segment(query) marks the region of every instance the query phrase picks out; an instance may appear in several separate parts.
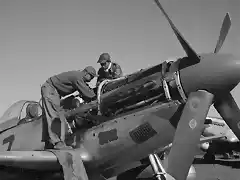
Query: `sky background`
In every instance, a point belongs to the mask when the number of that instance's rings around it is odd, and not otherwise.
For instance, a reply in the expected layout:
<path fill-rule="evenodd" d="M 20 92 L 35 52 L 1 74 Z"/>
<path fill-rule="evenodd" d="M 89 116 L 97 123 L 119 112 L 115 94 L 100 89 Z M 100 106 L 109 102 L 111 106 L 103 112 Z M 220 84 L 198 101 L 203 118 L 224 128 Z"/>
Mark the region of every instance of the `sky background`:
<path fill-rule="evenodd" d="M 152 0 L 40 0 L 0 0 L 0 80 L 1 84 L 0 95 L 0 117 L 11 104 L 21 99 L 36 100 L 40 100 L 40 85 L 44 83 L 46 79 L 55 74 L 65 71 L 82 69 L 86 66 L 91 65 L 98 69 L 97 59 L 102 52 L 109 52 L 112 57 L 112 60 L 118 62 L 122 68 L 125 75 L 149 66 L 157 64 L 167 59 L 174 57 L 181 57 L 185 55 L 183 50 L 165 18 Z M 218 38 L 221 25 L 226 12 L 230 13 L 232 21 L 232 27 L 220 52 L 232 53 L 240 57 L 240 0 L 160 0 L 163 6 L 177 27 L 197 53 L 208 52 L 213 52 Z M 231 92 L 240 106 L 240 88 L 239 86 Z M 209 114 L 213 116 L 219 116 L 213 108 L 211 108 Z"/>

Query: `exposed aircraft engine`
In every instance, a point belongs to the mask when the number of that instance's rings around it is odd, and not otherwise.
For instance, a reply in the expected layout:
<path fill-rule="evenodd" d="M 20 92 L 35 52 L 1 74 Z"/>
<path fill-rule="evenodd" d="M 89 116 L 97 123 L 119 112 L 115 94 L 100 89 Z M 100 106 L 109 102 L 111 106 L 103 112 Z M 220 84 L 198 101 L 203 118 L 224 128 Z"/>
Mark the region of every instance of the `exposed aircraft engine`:
<path fill-rule="evenodd" d="M 84 116 L 84 114 L 88 113 L 96 115 L 96 112 L 101 115 L 109 117 L 124 113 L 135 109 L 161 102 L 164 103 L 173 100 L 185 101 L 185 97 L 180 81 L 178 71 L 172 74 L 168 74 L 169 69 L 171 65 L 171 62 L 164 62 L 160 64 L 143 70 L 138 71 L 134 73 L 118 79 L 112 80 L 106 80 L 101 83 L 98 88 L 97 95 L 97 100 L 81 105 L 81 108 L 77 108 L 76 110 L 66 112 L 65 116 L 67 117 L 75 116 L 76 114 Z"/>
<path fill-rule="evenodd" d="M 181 83 L 178 81 L 178 77 L 179 77 L 177 73 L 169 77 L 164 76 L 168 71 L 168 69 L 171 63 L 163 63 L 144 70 L 141 70 L 133 74 L 114 80 L 107 81 L 101 83 L 98 90 L 98 105 L 99 110 L 103 115 L 108 116 L 115 115 L 129 111 L 143 106 L 150 105 L 156 102 L 165 102 L 173 99 L 176 100 L 182 100 L 182 97 L 178 90 L 177 85 Z"/>

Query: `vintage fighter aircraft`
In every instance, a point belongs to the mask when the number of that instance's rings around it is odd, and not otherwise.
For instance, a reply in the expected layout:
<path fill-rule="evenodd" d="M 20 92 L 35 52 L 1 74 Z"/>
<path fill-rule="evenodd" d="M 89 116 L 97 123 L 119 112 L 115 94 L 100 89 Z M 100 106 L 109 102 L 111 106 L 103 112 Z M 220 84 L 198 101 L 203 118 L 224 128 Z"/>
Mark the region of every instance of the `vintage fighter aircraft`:
<path fill-rule="evenodd" d="M 205 121 L 205 127 L 203 132 L 203 136 L 208 137 L 219 135 L 224 135 L 223 141 L 234 142 L 238 142 L 239 140 L 232 131 L 226 123 L 222 118 L 208 116 Z"/>
<path fill-rule="evenodd" d="M 200 149 L 204 152 L 200 152 L 199 155 L 204 154 L 204 159 L 212 161 L 216 160 L 215 155 L 224 155 L 224 159 L 228 158 L 229 160 L 235 158 L 229 154 L 235 154 L 235 156 L 237 156 L 239 160 L 240 152 L 239 141 L 238 139 L 226 123 L 222 118 L 208 116 L 205 120 L 204 126 L 199 146 L 200 146 Z M 165 149 L 165 154 L 171 149 L 172 145 L 173 144 L 169 144 Z M 163 152 L 163 150 L 159 149 L 160 152 Z"/>
<path fill-rule="evenodd" d="M 240 155 L 240 144 L 239 140 L 232 131 L 226 123 L 222 118 L 212 117 L 207 117 L 205 121 L 205 127 L 203 131 L 202 136 L 207 137 L 220 136 L 218 137 L 222 136 L 222 138 L 216 139 L 209 142 L 204 143 L 200 145 L 201 149 L 205 152 L 208 152 L 203 157 L 207 160 L 214 161 L 216 158 L 216 156 L 221 158 L 218 158 L 219 160 L 223 159 L 227 159 L 231 160 L 235 159 L 239 159 Z"/>
<path fill-rule="evenodd" d="M 77 173 L 73 169 L 83 172 L 83 167 L 80 162 L 83 162 L 88 180 L 107 179 L 117 175 L 117 180 L 126 179 L 137 179 L 138 174 L 151 164 L 154 172 L 152 179 L 173 179 L 182 180 L 187 178 L 192 163 L 201 143 L 222 137 L 215 136 L 202 139 L 201 136 L 209 108 L 213 104 L 221 116 L 239 140 L 240 136 L 240 111 L 230 92 L 240 82 L 240 59 L 230 54 L 218 54 L 220 50 L 231 25 L 230 15 L 226 14 L 214 52 L 206 54 L 197 54 L 191 47 L 177 29 L 161 5 L 159 1 L 155 0 L 157 6 L 165 16 L 183 48 L 187 56 L 172 62 L 165 62 L 136 72 L 115 80 L 104 80 L 97 89 L 97 99 L 89 103 L 79 105 L 75 109 L 66 111 L 65 116 L 76 130 L 66 139 L 66 143 L 73 146 L 73 150 L 57 150 L 45 149 L 45 144 L 41 142 L 42 126 L 42 119 L 38 114 L 39 104 L 33 102 L 34 106 L 30 111 L 35 115 L 29 120 L 15 117 L 11 118 L 0 125 L 0 154 L 1 178 L 29 178 L 50 179 L 63 170 L 64 179 L 68 180 L 69 169 L 73 170 L 72 174 Z M 167 165 L 163 167 L 159 155 L 172 143 L 171 149 L 168 156 Z"/>

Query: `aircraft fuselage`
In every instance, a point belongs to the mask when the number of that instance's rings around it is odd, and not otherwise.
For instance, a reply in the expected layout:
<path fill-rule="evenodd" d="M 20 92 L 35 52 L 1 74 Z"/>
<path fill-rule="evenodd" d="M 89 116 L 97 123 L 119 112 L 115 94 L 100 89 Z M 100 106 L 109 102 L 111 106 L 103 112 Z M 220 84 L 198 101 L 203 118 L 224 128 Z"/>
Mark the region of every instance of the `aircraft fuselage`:
<path fill-rule="evenodd" d="M 81 157 L 90 171 L 93 170 L 98 169 L 103 173 L 107 173 L 106 176 L 113 176 L 117 170 L 128 163 L 139 160 L 146 157 L 146 154 L 152 153 L 152 152 L 160 147 L 163 147 L 171 143 L 174 136 L 175 128 L 179 117 L 179 113 L 178 109 L 181 104 L 177 101 L 166 103 L 159 103 L 155 105 L 139 109 L 117 118 L 111 120 L 90 129 L 83 133 L 81 130 L 75 133 L 72 139 L 68 141 L 69 145 L 73 143 L 79 152 Z M 19 151 L 42 150 L 44 146 L 43 142 L 41 142 L 41 137 L 42 121 L 40 119 L 35 121 L 20 125 L 1 134 L 0 141 L 2 142 L 1 151 Z M 12 137 L 13 141 L 6 143 Z M 56 167 L 52 167 L 53 171 Z M 175 113 L 176 117 L 173 116 Z"/>

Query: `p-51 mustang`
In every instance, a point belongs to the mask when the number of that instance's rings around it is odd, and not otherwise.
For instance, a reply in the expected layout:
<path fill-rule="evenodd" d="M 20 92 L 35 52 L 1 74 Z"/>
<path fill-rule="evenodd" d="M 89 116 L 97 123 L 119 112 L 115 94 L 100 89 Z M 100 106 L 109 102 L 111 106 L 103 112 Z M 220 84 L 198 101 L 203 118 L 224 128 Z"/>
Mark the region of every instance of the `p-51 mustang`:
<path fill-rule="evenodd" d="M 222 138 L 217 139 L 201 144 L 201 148 L 204 152 L 208 152 L 203 157 L 207 160 L 213 161 L 217 158 L 219 160 L 228 160 L 226 159 L 233 160 L 240 160 L 240 144 L 239 140 L 228 126 L 224 120 L 220 118 L 214 117 L 207 117 L 205 121 L 205 127 L 202 135 L 205 137 L 210 137 L 217 136 L 221 137 L 222 135 Z"/>
<path fill-rule="evenodd" d="M 231 25 L 230 15 L 226 14 L 214 52 L 206 54 L 197 54 L 190 46 L 177 29 L 162 7 L 158 0 L 154 0 L 157 6 L 165 16 L 187 55 L 172 62 L 165 62 L 136 72 L 115 80 L 105 80 L 99 86 L 97 92 L 97 99 L 72 110 L 66 111 L 65 115 L 75 129 L 73 134 L 66 138 L 66 143 L 73 146 L 74 150 L 58 150 L 44 149 L 44 144 L 41 140 L 42 126 L 41 116 L 37 115 L 37 106 L 31 110 L 35 116 L 31 120 L 21 121 L 10 119 L 12 123 L 1 125 L 0 145 L 0 164 L 6 177 L 16 176 L 25 178 L 34 177 L 50 179 L 54 172 L 60 172 L 62 167 L 65 179 L 69 180 L 69 169 L 73 171 L 72 174 L 79 172 L 86 173 L 85 179 L 93 180 L 98 179 L 107 179 L 115 176 L 119 179 L 136 179 L 139 173 L 151 164 L 156 180 L 161 178 L 182 180 L 187 178 L 190 167 L 199 148 L 198 144 L 222 137 L 217 136 L 201 138 L 209 107 L 213 104 L 216 109 L 234 133 L 239 140 L 240 134 L 240 111 L 230 92 L 240 82 L 240 59 L 230 54 L 218 54 Z M 159 156 L 171 142 L 171 149 L 168 156 L 167 166 L 163 167 Z M 77 167 L 79 171 L 74 171 Z"/>
<path fill-rule="evenodd" d="M 225 121 L 221 118 L 208 116 L 205 121 L 205 127 L 203 133 L 203 134 L 205 137 L 209 137 L 219 135 L 219 136 L 222 135 L 224 136 L 224 139 L 222 140 L 229 142 L 239 142 L 239 140 L 228 126 Z"/>

